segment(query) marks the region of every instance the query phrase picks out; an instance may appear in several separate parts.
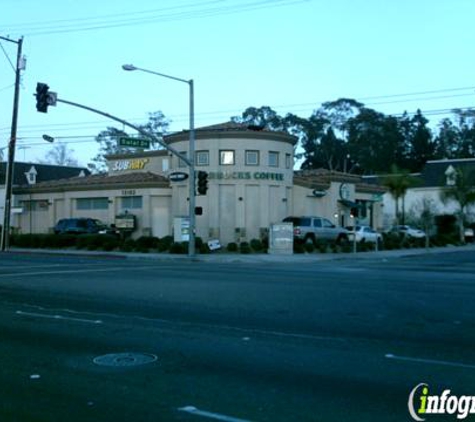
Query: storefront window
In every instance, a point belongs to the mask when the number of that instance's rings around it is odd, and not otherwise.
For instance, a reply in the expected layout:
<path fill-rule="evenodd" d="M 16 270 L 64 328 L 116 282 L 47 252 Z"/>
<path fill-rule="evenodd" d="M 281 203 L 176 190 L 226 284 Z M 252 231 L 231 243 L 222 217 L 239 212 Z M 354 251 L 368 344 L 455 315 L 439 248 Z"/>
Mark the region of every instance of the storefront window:
<path fill-rule="evenodd" d="M 100 198 L 80 198 L 76 199 L 76 209 L 79 210 L 107 210 L 108 208 L 108 198 L 102 197 Z"/>
<path fill-rule="evenodd" d="M 196 160 L 196 165 L 199 166 L 208 166 L 209 164 L 209 151 L 197 151 L 195 156 Z"/>
<path fill-rule="evenodd" d="M 246 150 L 248 151 L 245 151 L 245 164 L 251 166 L 255 166 L 259 165 L 259 151 L 250 150 Z"/>
<path fill-rule="evenodd" d="M 124 209 L 142 209 L 143 204 L 143 200 L 142 196 L 131 196 L 129 197 L 122 197 L 121 200 L 121 208 Z"/>
<path fill-rule="evenodd" d="M 221 150 L 220 153 L 220 165 L 234 165 L 235 159 L 235 151 L 229 150 Z"/>
<path fill-rule="evenodd" d="M 278 167 L 279 165 L 279 154 L 278 152 L 270 151 L 269 154 L 269 166 L 274 167 Z"/>

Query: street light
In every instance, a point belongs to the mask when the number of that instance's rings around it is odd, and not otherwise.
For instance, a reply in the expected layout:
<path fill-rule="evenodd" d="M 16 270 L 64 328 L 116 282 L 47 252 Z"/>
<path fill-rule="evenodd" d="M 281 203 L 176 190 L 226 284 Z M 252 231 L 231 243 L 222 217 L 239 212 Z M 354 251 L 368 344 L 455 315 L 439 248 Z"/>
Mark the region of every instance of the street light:
<path fill-rule="evenodd" d="M 195 255 L 195 162 L 194 158 L 195 154 L 195 140 L 194 117 L 194 84 L 193 79 L 188 80 L 137 67 L 131 64 L 125 64 L 121 67 L 126 71 L 133 71 L 137 70 L 163 77 L 188 84 L 189 88 L 189 155 L 188 160 L 183 160 L 189 165 L 189 246 L 189 256 L 192 257 Z"/>

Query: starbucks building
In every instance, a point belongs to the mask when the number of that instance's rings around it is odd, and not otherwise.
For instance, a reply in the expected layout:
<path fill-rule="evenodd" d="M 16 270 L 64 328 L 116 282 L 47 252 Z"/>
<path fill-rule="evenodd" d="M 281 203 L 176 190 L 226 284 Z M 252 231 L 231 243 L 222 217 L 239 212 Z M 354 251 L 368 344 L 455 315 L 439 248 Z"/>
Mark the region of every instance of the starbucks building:
<path fill-rule="evenodd" d="M 223 244 L 265 237 L 271 224 L 281 222 L 283 218 L 292 215 L 317 215 L 326 217 L 336 225 L 366 224 L 380 228 L 383 213 L 381 197 L 384 190 L 377 186 L 364 184 L 359 176 L 322 170 L 293 172 L 294 148 L 298 139 L 285 133 L 270 131 L 235 123 L 226 123 L 195 130 L 195 170 L 208 173 L 208 189 L 205 195 L 196 195 L 196 206 L 203 212 L 196 216 L 196 235 L 206 240 L 217 239 Z M 189 179 L 172 181 L 171 174 L 188 173 L 188 166 L 176 156 L 165 150 L 108 155 L 108 173 L 53 181 L 16 187 L 14 191 L 16 206 L 21 210 L 12 222 L 20 233 L 49 233 L 60 218 L 81 217 L 97 218 L 109 224 L 118 224 L 124 215 L 133 216 L 134 222 L 132 237 L 173 235 L 177 229 L 176 220 L 187 218 L 189 211 Z M 189 131 L 183 131 L 165 137 L 165 142 L 183 155 L 187 155 L 189 143 Z"/>

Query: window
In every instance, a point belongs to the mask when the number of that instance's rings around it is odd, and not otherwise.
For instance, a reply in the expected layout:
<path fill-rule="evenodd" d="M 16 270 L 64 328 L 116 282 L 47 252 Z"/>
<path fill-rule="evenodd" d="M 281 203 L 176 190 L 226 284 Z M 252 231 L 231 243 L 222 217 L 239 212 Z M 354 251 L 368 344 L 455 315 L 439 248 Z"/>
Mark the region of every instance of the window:
<path fill-rule="evenodd" d="M 292 167 L 291 162 L 291 154 L 286 154 L 285 157 L 285 165 L 287 169 L 290 169 Z"/>
<path fill-rule="evenodd" d="M 79 210 L 107 210 L 108 208 L 108 198 L 103 197 L 101 198 L 80 198 L 76 199 L 76 209 Z"/>
<path fill-rule="evenodd" d="M 162 161 L 162 171 L 165 172 L 169 171 L 169 169 L 170 165 L 169 160 L 168 158 L 164 158 Z"/>
<path fill-rule="evenodd" d="M 142 209 L 143 203 L 143 197 L 141 196 L 131 196 L 127 197 L 121 197 L 121 208 L 124 209 Z"/>
<path fill-rule="evenodd" d="M 279 153 L 277 152 L 270 151 L 269 154 L 269 161 L 268 165 L 272 167 L 278 167 L 279 165 Z"/>
<path fill-rule="evenodd" d="M 319 219 L 314 219 L 313 222 L 313 227 L 322 227 L 322 221 Z"/>
<path fill-rule="evenodd" d="M 325 228 L 331 228 L 335 227 L 333 223 L 332 224 L 329 220 L 325 219 L 322 219 L 322 226 Z"/>
<path fill-rule="evenodd" d="M 220 153 L 220 165 L 234 165 L 235 156 L 235 152 L 232 150 L 221 150 Z"/>
<path fill-rule="evenodd" d="M 245 153 L 245 164 L 251 166 L 255 166 L 259 165 L 259 151 L 251 150 L 246 150 Z"/>
<path fill-rule="evenodd" d="M 188 165 L 181 159 L 179 159 L 178 163 L 178 167 L 183 168 L 181 167 L 185 167 Z M 187 157 L 187 152 L 185 151 L 181 151 L 180 154 L 186 157 Z"/>
<path fill-rule="evenodd" d="M 208 166 L 209 164 L 209 151 L 197 151 L 195 155 L 196 165 L 199 166 Z"/>

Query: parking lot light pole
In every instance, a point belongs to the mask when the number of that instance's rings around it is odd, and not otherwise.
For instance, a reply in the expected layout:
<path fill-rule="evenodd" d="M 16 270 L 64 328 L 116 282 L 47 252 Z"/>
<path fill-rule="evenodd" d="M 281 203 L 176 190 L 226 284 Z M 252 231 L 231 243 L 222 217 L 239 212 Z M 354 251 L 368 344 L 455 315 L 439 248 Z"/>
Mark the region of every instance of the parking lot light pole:
<path fill-rule="evenodd" d="M 188 84 L 189 88 L 189 155 L 188 159 L 189 175 L 189 244 L 188 255 L 193 258 L 195 254 L 195 195 L 195 140 L 194 117 L 194 83 L 193 79 L 187 80 L 150 70 L 137 67 L 131 64 L 125 64 L 121 67 L 127 71 L 133 71 L 137 70 L 170 79 Z"/>

